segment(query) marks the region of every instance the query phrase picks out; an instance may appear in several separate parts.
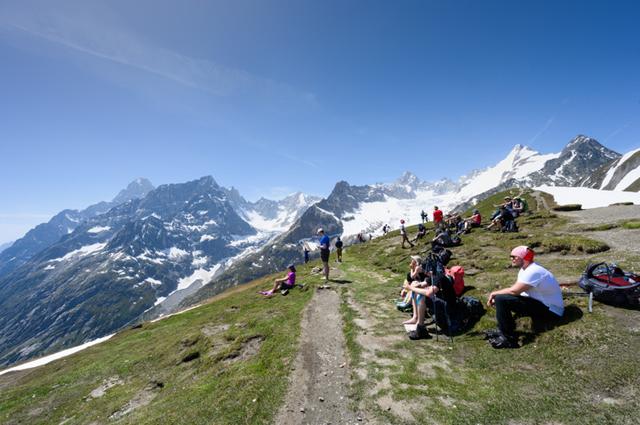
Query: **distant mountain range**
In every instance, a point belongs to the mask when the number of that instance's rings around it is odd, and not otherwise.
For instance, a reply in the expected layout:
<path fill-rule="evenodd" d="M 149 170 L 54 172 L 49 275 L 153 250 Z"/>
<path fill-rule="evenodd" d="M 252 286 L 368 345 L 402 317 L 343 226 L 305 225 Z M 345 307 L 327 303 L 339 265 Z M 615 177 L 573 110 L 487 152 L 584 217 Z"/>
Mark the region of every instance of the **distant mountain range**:
<path fill-rule="evenodd" d="M 306 241 L 313 246 L 316 229 L 321 226 L 331 236 L 342 235 L 348 244 L 360 232 L 377 235 L 384 224 L 395 226 L 401 217 L 412 223 L 418 222 L 421 208 L 430 213 L 435 204 L 446 211 L 469 206 L 481 198 L 508 187 L 530 187 L 544 184 L 639 190 L 640 150 L 621 155 L 606 148 L 590 137 L 577 136 L 560 153 L 543 155 L 518 144 L 496 165 L 453 180 L 426 182 L 407 172 L 395 182 L 358 186 L 339 181 L 329 196 L 323 200 L 298 193 L 279 201 L 261 199 L 255 202 L 246 201 L 236 189 L 220 187 L 211 176 L 187 183 L 163 185 L 155 188 L 145 179 L 137 179 L 110 202 L 99 203 L 81 211 L 66 210 L 33 229 L 0 253 L 0 364 L 8 364 L 106 335 L 142 318 L 150 318 L 202 300 L 227 288 L 284 268 L 288 263 L 301 261 L 301 243 Z"/>

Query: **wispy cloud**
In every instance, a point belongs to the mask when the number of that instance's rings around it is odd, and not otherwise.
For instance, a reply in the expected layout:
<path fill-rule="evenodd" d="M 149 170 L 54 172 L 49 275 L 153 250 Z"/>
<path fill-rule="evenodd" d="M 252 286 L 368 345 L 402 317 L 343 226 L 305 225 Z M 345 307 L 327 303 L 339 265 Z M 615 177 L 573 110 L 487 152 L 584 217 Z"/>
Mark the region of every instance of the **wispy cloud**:
<path fill-rule="evenodd" d="M 548 119 L 547 121 L 540 131 L 528 141 L 528 145 L 533 143 L 543 134 L 549 129 L 555 120 L 557 115 L 557 114 Z"/>
<path fill-rule="evenodd" d="M 93 13 L 63 12 L 44 6 L 46 10 L 40 10 L 36 15 L 20 10 L 3 11 L 0 15 L 0 25 L 8 29 L 32 36 L 85 55 L 149 73 L 180 85 L 205 92 L 217 96 L 226 96 L 243 93 L 294 98 L 300 102 L 317 104 L 316 95 L 307 91 L 299 91 L 287 84 L 259 76 L 240 69 L 224 66 L 209 60 L 195 58 L 145 42 L 137 35 L 125 28 L 108 24 Z"/>
<path fill-rule="evenodd" d="M 603 143 L 606 142 L 615 137 L 620 133 L 627 129 L 633 123 L 629 122 L 627 123 L 620 127 L 615 130 L 610 134 L 603 140 Z"/>

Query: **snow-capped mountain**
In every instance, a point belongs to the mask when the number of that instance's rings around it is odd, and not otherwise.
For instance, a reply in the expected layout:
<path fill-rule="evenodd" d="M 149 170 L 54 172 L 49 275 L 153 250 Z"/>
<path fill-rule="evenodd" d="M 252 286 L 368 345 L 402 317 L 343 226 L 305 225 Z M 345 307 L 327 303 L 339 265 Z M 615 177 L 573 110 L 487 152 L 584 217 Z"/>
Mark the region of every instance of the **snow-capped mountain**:
<path fill-rule="evenodd" d="M 129 184 L 126 189 L 121 190 L 111 202 L 101 202 L 90 206 L 83 210 L 64 210 L 57 214 L 46 223 L 41 224 L 32 229 L 23 237 L 17 240 L 9 247 L 0 253 L 0 277 L 23 265 L 36 254 L 59 240 L 64 236 L 72 232 L 84 221 L 90 218 L 104 213 L 114 207 L 130 200 L 144 197 L 153 187 L 150 181 L 143 178 L 139 178 Z"/>
<path fill-rule="evenodd" d="M 588 187 L 607 190 L 626 191 L 640 191 L 640 149 L 635 149 L 625 154 L 621 157 L 606 164 L 581 182 L 580 186 Z"/>
<path fill-rule="evenodd" d="M 554 186 L 576 186 L 588 176 L 592 174 L 602 166 L 620 157 L 620 154 L 605 147 L 594 139 L 583 135 L 580 135 L 575 138 L 563 149 L 558 157 L 550 160 L 538 171 L 527 176 L 526 182 L 528 185 L 535 186 L 546 184 Z"/>
<path fill-rule="evenodd" d="M 26 262 L 0 278 L 0 364 L 7 364 L 42 352 L 106 335 L 153 310 L 157 313 L 170 309 L 184 297 L 195 291 L 239 258 L 260 247 L 278 234 L 276 225 L 284 226 L 287 221 L 299 216 L 315 198 L 298 194 L 276 203 L 275 210 L 264 209 L 265 217 L 251 209 L 240 212 L 252 214 L 254 222 L 270 224 L 268 228 L 254 227 L 244 219 L 228 196 L 229 190 L 218 186 L 211 176 L 187 183 L 163 185 L 151 191 L 143 199 L 134 199 L 112 208 L 106 213 L 89 217 L 76 224 L 72 231 L 36 254 Z M 287 206 L 295 209 L 285 212 Z"/>

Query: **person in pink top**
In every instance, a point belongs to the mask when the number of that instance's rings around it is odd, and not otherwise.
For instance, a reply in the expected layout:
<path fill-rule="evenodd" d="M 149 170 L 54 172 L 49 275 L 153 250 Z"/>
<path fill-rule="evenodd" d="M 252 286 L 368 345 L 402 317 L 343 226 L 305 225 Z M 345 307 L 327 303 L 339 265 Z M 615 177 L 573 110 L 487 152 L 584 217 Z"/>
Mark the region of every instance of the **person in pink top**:
<path fill-rule="evenodd" d="M 289 271 L 287 276 L 279 279 L 275 279 L 273 288 L 269 291 L 260 291 L 259 293 L 266 296 L 270 296 L 274 293 L 279 289 L 286 290 L 291 289 L 295 286 L 296 278 L 296 271 L 295 266 L 292 264 L 288 266 Z"/>

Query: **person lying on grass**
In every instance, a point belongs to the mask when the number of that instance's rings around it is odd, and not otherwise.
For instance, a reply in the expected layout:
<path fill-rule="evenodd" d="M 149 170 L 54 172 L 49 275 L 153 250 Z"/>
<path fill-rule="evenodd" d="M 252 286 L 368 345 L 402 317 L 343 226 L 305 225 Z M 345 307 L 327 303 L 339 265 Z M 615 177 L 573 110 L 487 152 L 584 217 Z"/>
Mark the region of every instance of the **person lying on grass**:
<path fill-rule="evenodd" d="M 286 277 L 279 279 L 275 279 L 273 288 L 269 291 L 264 291 L 258 292 L 261 294 L 266 296 L 270 296 L 274 293 L 279 289 L 291 289 L 295 286 L 296 276 L 296 271 L 295 266 L 292 264 L 288 266 L 289 271 Z"/>
<path fill-rule="evenodd" d="M 561 289 L 553 274 L 533 261 L 535 252 L 526 246 L 518 246 L 511 251 L 511 266 L 520 268 L 516 282 L 511 287 L 491 292 L 487 302 L 488 307 L 495 306 L 498 329 L 487 332 L 487 337 L 493 348 L 519 348 L 518 338 L 515 332 L 516 326 L 513 314 L 532 317 L 535 326 L 541 328 L 557 322 L 563 316 L 564 308 Z"/>

